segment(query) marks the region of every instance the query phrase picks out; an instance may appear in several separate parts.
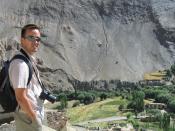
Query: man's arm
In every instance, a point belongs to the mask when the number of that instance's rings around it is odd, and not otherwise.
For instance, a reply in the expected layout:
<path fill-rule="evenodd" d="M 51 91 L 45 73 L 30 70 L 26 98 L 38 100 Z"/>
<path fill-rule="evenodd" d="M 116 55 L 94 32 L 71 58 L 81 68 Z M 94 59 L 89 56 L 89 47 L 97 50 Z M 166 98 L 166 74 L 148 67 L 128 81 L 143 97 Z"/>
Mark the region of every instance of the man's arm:
<path fill-rule="evenodd" d="M 23 111 L 26 112 L 29 117 L 33 122 L 36 118 L 36 114 L 32 107 L 31 103 L 26 94 L 27 94 L 27 89 L 25 88 L 15 88 L 15 93 L 17 101 Z"/>

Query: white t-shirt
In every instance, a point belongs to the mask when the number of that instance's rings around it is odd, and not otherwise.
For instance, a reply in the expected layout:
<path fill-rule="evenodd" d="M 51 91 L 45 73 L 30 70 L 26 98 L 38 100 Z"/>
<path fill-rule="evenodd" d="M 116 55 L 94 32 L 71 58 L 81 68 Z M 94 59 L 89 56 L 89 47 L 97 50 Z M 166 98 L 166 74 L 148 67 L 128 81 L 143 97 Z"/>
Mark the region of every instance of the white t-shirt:
<path fill-rule="evenodd" d="M 39 83 L 37 78 L 36 77 L 35 73 L 33 70 L 32 78 L 29 84 L 27 85 L 29 74 L 29 68 L 28 66 L 23 60 L 19 59 L 14 59 L 10 64 L 9 71 L 9 75 L 10 81 L 14 89 L 15 88 L 27 88 L 27 97 L 31 100 L 33 109 L 37 112 L 37 116 L 41 118 L 42 119 L 44 119 L 44 114 L 43 99 L 42 101 L 39 97 L 42 91 L 42 89 Z M 30 57 L 30 59 L 32 62 L 33 67 L 34 67 L 39 79 L 39 73 L 34 63 L 34 58 Z"/>

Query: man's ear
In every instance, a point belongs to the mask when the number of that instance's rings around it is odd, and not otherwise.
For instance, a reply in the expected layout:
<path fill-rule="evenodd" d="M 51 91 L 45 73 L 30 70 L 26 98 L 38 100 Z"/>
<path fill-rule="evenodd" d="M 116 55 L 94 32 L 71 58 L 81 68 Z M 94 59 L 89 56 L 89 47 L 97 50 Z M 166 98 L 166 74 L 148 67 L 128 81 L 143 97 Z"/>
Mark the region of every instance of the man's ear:
<path fill-rule="evenodd" d="M 21 40 L 21 45 L 23 45 L 25 39 L 22 37 Z"/>

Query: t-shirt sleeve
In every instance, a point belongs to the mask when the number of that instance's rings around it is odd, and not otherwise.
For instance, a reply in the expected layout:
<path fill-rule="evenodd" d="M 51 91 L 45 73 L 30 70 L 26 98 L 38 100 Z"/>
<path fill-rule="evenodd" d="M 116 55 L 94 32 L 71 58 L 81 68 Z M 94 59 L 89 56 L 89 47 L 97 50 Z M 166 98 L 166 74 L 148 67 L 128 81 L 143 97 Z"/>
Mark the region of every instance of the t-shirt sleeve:
<path fill-rule="evenodd" d="M 15 88 L 27 88 L 27 84 L 29 75 L 29 69 L 27 65 L 23 60 L 17 59 L 15 60 L 13 60 L 10 64 L 9 71 L 9 75 L 10 81 L 14 89 Z"/>

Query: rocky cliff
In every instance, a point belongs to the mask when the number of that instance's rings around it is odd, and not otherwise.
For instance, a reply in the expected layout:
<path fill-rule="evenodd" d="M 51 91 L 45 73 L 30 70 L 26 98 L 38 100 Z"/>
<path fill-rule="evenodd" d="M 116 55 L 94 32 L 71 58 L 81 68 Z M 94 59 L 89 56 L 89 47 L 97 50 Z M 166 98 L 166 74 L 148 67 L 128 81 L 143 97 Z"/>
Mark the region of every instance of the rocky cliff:
<path fill-rule="evenodd" d="M 19 48 L 21 27 L 28 23 L 34 23 L 39 25 L 42 29 L 43 42 L 41 44 L 40 49 L 37 55 L 39 65 L 38 65 L 45 83 L 50 87 L 56 89 L 73 89 L 72 85 L 68 82 L 73 79 L 75 79 L 82 81 L 99 80 L 104 80 L 117 79 L 131 81 L 135 81 L 143 79 L 143 74 L 147 72 L 169 68 L 171 64 L 175 62 L 174 57 L 175 49 L 175 0 L 1 0 L 0 9 L 0 59 L 4 60 L 10 58 L 13 54 L 15 50 Z"/>

